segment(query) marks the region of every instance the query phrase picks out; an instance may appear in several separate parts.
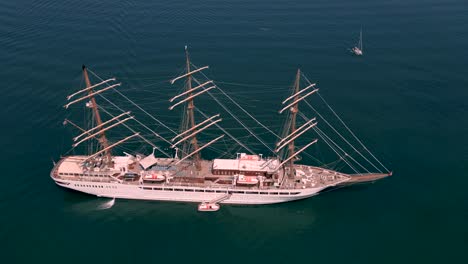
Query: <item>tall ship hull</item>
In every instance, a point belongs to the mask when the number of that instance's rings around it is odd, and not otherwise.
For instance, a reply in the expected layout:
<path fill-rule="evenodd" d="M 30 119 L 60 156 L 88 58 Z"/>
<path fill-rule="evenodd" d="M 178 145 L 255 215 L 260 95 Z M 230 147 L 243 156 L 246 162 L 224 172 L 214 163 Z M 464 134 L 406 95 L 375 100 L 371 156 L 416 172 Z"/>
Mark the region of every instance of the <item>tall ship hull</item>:
<path fill-rule="evenodd" d="M 265 190 L 243 190 L 232 188 L 222 188 L 175 186 L 174 185 L 157 187 L 144 185 L 131 185 L 111 183 L 80 182 L 65 180 L 56 180 L 57 185 L 70 189 L 99 197 L 127 199 L 160 201 L 189 202 L 199 203 L 213 201 L 219 201 L 217 203 L 254 205 L 282 203 L 309 198 L 317 194 L 326 187 L 302 189 L 304 190 L 290 189 L 286 189 L 269 191 Z"/>
<path fill-rule="evenodd" d="M 70 164 L 86 158 L 82 156 L 71 156 L 63 159 L 57 163 L 51 173 L 51 177 L 57 185 L 65 188 L 100 197 L 128 199 L 184 202 L 207 202 L 214 201 L 226 204 L 270 204 L 286 202 L 308 198 L 318 194 L 322 190 L 349 181 L 349 176 L 311 166 L 298 166 L 297 171 L 310 173 L 309 177 L 298 178 L 282 187 L 257 183 L 251 186 L 244 184 L 233 184 L 233 177 L 216 178 L 217 175 L 206 175 L 202 177 L 192 177 L 192 183 L 175 181 L 153 182 L 146 180 L 135 171 L 136 177 L 128 178 L 119 171 L 95 172 L 85 172 L 78 170 L 74 173 L 70 173 Z M 219 181 L 230 182 L 229 184 L 215 183 L 214 177 Z"/>

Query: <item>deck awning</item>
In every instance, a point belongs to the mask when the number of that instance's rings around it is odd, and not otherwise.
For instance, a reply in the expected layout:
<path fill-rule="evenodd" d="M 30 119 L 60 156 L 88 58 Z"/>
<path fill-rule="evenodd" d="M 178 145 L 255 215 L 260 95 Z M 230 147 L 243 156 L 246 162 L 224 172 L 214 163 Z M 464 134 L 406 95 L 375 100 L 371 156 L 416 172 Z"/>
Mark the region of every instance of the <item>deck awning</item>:
<path fill-rule="evenodd" d="M 146 170 L 147 169 L 153 165 L 157 163 L 158 159 L 153 155 L 155 154 L 151 154 L 146 157 L 140 160 L 139 162 L 142 167 Z"/>
<path fill-rule="evenodd" d="M 213 170 L 224 170 L 245 171 L 266 172 L 270 172 L 276 169 L 278 163 L 278 159 L 261 159 L 255 155 L 251 155 L 252 159 L 242 159 L 244 158 L 236 159 L 213 159 Z"/>

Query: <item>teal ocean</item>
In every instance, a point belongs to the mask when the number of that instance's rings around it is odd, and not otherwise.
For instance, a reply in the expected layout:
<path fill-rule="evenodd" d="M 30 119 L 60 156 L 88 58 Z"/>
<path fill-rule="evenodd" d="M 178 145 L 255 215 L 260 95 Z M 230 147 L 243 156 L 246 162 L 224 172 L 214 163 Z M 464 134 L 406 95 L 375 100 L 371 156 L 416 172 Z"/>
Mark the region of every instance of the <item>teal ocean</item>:
<path fill-rule="evenodd" d="M 0 186 L 0 263 L 369 263 L 462 263 L 468 248 L 468 102 L 468 3 L 464 0 L 389 0 L 305 0 L 285 1 L 275 0 L 125 1 L 17 0 L 0 2 L 0 67 L 1 93 L 0 100 L 2 180 Z M 264 206 L 224 206 L 215 214 L 198 213 L 194 204 L 117 200 L 112 208 L 101 210 L 107 200 L 58 188 L 48 176 L 53 162 L 70 149 L 71 139 L 77 132 L 62 123 L 65 118 L 83 117 L 80 111 L 74 116 L 62 107 L 69 92 L 80 87 L 82 63 L 105 78 L 113 76 L 124 83 L 121 90 L 176 130 L 180 114 L 168 111 L 168 99 L 178 91 L 166 82 L 181 72 L 184 65 L 184 45 L 189 45 L 193 63 L 199 66 L 210 65 L 208 75 L 260 120 L 277 132 L 283 122 L 277 112 L 288 93 L 298 67 L 321 88 L 320 92 L 382 162 L 395 172 L 393 176 L 373 184 L 341 189 L 297 202 Z M 365 56 L 356 58 L 348 51 L 357 41 L 362 26 Z M 325 153 L 327 146 L 320 142 L 309 152 L 332 163 L 337 158 Z M 217 106 L 199 99 L 198 106 L 210 113 L 218 111 Z M 242 133 L 231 118 L 227 117 L 224 124 L 233 134 Z M 267 153 L 265 148 L 249 138 L 252 148 L 261 153 Z M 273 144 L 275 140 L 256 127 L 266 142 Z M 149 118 L 143 117 L 155 130 L 165 132 Z M 203 156 L 214 157 L 218 154 L 207 150 Z M 313 160 L 304 158 L 304 162 L 314 164 Z"/>

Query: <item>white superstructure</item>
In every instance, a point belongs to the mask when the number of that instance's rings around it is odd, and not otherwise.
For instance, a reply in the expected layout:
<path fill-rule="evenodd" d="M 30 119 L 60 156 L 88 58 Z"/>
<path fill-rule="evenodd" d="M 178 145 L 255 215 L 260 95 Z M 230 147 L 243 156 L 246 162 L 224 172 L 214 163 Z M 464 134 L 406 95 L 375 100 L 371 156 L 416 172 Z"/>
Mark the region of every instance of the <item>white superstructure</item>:
<path fill-rule="evenodd" d="M 303 175 L 296 179 L 300 182 L 290 181 L 282 187 L 271 185 L 261 185 L 250 186 L 230 184 L 218 184 L 206 179 L 214 176 L 209 174 L 199 178 L 204 181 L 197 184 L 166 181 L 162 183 L 155 183 L 145 182 L 144 178 L 138 178 L 146 171 L 142 169 L 128 169 L 134 165 L 140 165 L 133 162 L 127 162 L 133 158 L 127 156 L 121 157 L 113 157 L 113 160 L 125 161 L 119 169 L 86 171 L 81 168 L 80 163 L 87 158 L 83 156 L 69 156 L 56 164 L 51 176 L 59 186 L 102 197 L 186 202 L 208 202 L 229 194 L 231 195 L 219 203 L 238 204 L 261 204 L 278 203 L 307 198 L 316 194 L 325 188 L 334 186 L 349 179 L 346 174 L 339 174 L 320 168 L 308 166 L 297 166 L 298 174 Z M 125 175 L 129 173 L 136 173 L 137 177 L 130 179 L 126 179 Z M 169 177 L 170 171 L 165 171 Z M 229 175 L 226 179 L 232 179 Z"/>

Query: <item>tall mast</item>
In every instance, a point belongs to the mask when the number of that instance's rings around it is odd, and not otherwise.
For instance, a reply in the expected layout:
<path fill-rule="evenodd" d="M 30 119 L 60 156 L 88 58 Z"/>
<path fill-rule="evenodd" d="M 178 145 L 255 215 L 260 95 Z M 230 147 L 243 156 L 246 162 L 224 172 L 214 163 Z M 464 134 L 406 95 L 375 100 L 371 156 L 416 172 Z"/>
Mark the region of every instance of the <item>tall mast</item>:
<path fill-rule="evenodd" d="M 360 47 L 359 47 L 362 52 L 363 50 L 362 35 L 362 29 L 361 27 L 360 34 L 360 42 L 359 40 Z"/>
<path fill-rule="evenodd" d="M 194 110 L 194 101 L 192 96 L 194 92 L 189 92 L 187 98 L 192 98 L 188 100 L 187 113 L 188 126 L 187 129 L 192 129 L 195 127 Z M 192 147 L 192 151 L 196 152 L 193 157 L 194 162 L 197 170 L 201 170 L 200 157 L 200 152 L 198 152 L 198 144 L 196 136 L 196 134 L 194 134 L 191 140 Z M 192 90 L 192 77 L 190 73 L 190 60 L 188 51 L 187 47 L 185 47 L 186 59 L 186 66 L 188 77 L 187 75 L 186 92 Z"/>
<path fill-rule="evenodd" d="M 109 147 L 109 143 L 105 135 L 105 132 L 101 130 L 99 134 L 98 140 L 104 150 L 104 156 L 105 154 L 107 160 L 106 161 L 107 165 L 111 165 L 112 158 L 111 157 L 111 150 Z M 96 124 L 97 126 L 101 126 L 103 122 L 102 121 L 95 98 L 92 94 L 93 94 L 93 89 L 89 89 L 88 91 L 88 95 L 90 95 L 91 107 L 93 111 L 94 116 L 96 120 Z M 84 79 L 85 79 L 86 87 L 88 88 L 92 86 L 90 82 L 86 67 L 84 64 L 82 67 Z"/>
<path fill-rule="evenodd" d="M 298 102 L 297 102 L 290 108 L 291 114 L 291 121 L 290 134 L 294 133 L 296 129 L 296 117 L 298 110 Z M 300 69 L 297 70 L 297 71 L 295 83 L 294 94 L 296 94 L 294 98 L 294 101 L 298 101 L 299 97 L 300 74 Z M 289 160 L 289 176 L 292 177 L 294 176 L 294 159 Z M 295 146 L 294 144 L 294 140 L 292 140 L 289 144 L 289 157 L 293 157 L 294 155 L 294 150 Z"/>

